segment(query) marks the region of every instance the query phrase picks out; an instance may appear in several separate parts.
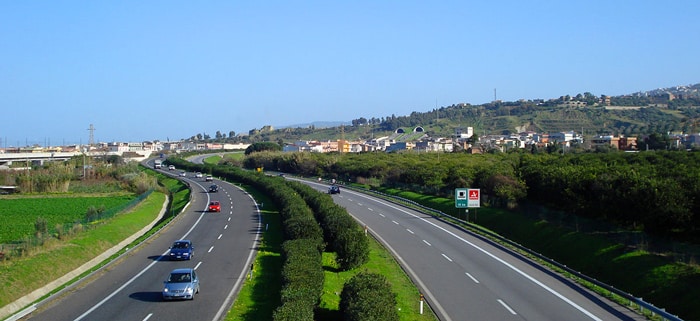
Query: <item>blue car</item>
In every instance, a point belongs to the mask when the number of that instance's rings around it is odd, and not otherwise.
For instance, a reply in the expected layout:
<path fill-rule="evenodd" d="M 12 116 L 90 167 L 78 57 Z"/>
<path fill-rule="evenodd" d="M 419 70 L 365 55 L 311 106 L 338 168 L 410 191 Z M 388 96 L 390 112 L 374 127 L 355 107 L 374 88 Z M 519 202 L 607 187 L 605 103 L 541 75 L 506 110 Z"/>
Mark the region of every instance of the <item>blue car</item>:
<path fill-rule="evenodd" d="M 193 245 L 191 241 L 187 240 L 179 240 L 174 242 L 170 248 L 169 255 L 170 260 L 191 260 L 193 256 Z"/>
<path fill-rule="evenodd" d="M 180 268 L 172 271 L 164 282 L 164 287 L 162 291 L 162 296 L 164 300 L 181 299 L 193 300 L 196 293 L 199 293 L 200 287 L 198 275 L 193 268 Z"/>

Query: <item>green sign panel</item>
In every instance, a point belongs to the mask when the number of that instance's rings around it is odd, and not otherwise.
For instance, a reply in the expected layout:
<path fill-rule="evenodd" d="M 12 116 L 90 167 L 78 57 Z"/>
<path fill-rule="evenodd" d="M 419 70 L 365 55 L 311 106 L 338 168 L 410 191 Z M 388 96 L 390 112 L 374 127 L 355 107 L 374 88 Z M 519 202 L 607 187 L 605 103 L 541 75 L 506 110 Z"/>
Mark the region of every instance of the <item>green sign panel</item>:
<path fill-rule="evenodd" d="M 466 188 L 458 188 L 456 189 L 455 190 L 455 207 L 458 208 L 468 208 L 468 189 Z"/>

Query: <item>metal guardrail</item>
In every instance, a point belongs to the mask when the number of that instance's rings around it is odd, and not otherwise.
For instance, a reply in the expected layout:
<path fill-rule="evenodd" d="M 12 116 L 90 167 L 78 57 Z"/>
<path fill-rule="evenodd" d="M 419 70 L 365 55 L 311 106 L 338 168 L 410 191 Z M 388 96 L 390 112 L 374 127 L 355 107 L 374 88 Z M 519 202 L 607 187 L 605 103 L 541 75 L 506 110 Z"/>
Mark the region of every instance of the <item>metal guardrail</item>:
<path fill-rule="evenodd" d="M 629 301 L 631 305 L 635 305 L 639 307 L 639 312 L 643 315 L 646 309 L 654 316 L 659 316 L 662 320 L 675 321 L 683 321 L 681 318 L 651 304 L 642 299 L 585 275 L 551 259 L 541 254 L 531 250 L 518 243 L 512 241 L 484 228 L 453 216 L 404 198 L 372 190 L 355 188 L 351 186 L 345 185 L 344 188 L 348 188 L 358 192 L 375 194 L 383 198 L 400 205 L 409 205 L 413 208 L 430 215 L 438 216 L 444 219 L 455 221 L 466 225 L 475 230 L 497 240 L 544 261 L 565 271 L 578 278 L 590 283 L 622 298 Z"/>

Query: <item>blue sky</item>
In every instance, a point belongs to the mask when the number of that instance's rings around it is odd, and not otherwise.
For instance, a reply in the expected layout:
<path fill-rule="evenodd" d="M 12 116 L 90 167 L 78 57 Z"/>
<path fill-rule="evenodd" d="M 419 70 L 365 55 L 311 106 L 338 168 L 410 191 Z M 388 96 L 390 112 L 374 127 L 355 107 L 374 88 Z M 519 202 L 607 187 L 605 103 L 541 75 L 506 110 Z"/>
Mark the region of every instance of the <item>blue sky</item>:
<path fill-rule="evenodd" d="M 587 92 L 614 95 L 700 82 L 700 1 L 690 0 L 668 2 L 641 0 L 587 1 L 495 1 L 156 1 L 0 1 L 0 146 L 53 145 L 88 142 L 90 124 L 94 124 L 96 141 L 137 141 L 187 138 L 198 133 L 243 133 L 266 125 L 281 126 L 321 121 L 348 121 L 358 118 L 398 116 L 463 102 L 479 104 L 493 100 L 495 88 L 499 100 L 544 99 Z"/>

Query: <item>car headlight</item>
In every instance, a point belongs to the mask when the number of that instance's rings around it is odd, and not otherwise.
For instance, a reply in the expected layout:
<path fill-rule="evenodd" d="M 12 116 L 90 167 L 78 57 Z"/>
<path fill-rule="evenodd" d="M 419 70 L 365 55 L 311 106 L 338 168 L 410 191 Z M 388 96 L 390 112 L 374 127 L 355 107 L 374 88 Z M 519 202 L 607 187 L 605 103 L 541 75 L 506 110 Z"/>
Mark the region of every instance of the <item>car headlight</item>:
<path fill-rule="evenodd" d="M 187 287 L 185 290 L 188 294 L 192 293 L 192 288 L 191 287 Z"/>
<path fill-rule="evenodd" d="M 164 292 L 168 292 L 169 291 L 168 288 L 164 288 L 163 291 Z"/>

